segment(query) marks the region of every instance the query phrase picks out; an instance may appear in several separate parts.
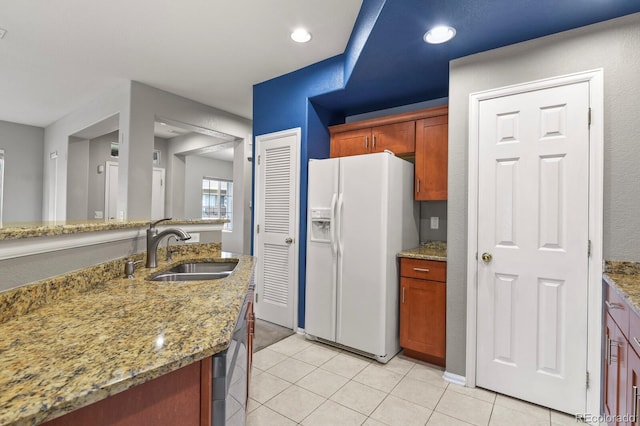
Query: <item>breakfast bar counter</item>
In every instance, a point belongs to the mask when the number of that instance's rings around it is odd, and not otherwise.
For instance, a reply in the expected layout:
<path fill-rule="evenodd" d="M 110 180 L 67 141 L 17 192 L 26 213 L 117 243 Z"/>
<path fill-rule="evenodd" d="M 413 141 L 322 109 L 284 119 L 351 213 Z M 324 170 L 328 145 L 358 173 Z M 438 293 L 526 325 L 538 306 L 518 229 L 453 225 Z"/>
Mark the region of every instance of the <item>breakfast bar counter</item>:
<path fill-rule="evenodd" d="M 139 265 L 132 279 L 123 277 L 124 261 L 142 259 L 122 259 L 0 294 L 0 425 L 19 424 L 39 424 L 138 385 L 225 350 L 228 346 L 252 280 L 253 260 L 251 256 L 221 253 L 219 244 L 205 244 L 200 248 L 175 254 L 171 263 L 161 261 L 157 268 L 147 269 Z M 150 282 L 151 277 L 187 260 L 191 262 L 239 262 L 229 277 L 217 280 L 184 282 Z"/>

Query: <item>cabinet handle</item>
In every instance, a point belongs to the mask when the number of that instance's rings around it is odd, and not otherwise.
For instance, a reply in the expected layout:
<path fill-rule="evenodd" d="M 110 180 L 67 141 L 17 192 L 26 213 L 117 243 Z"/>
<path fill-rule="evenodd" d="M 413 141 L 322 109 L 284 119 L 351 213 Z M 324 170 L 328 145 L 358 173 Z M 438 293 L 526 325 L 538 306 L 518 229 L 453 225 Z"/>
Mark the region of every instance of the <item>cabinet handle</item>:
<path fill-rule="evenodd" d="M 416 183 L 416 188 L 417 186 L 416 193 L 418 193 L 420 192 L 420 180 L 421 179 L 417 178 Z"/>
<path fill-rule="evenodd" d="M 365 150 L 369 149 L 368 148 L 368 138 L 369 140 L 368 136 L 365 136 Z"/>
<path fill-rule="evenodd" d="M 623 309 L 623 305 L 620 303 L 612 303 L 607 300 L 606 299 L 605 304 L 609 309 Z"/>
<path fill-rule="evenodd" d="M 402 304 L 406 303 L 405 302 L 405 292 L 406 288 L 404 286 L 402 289 Z"/>
<path fill-rule="evenodd" d="M 638 387 L 634 385 L 632 388 L 633 408 L 631 421 L 634 423 L 636 422 L 637 412 L 637 405 L 639 393 L 638 391 Z"/>
<path fill-rule="evenodd" d="M 375 149 L 376 141 L 376 137 L 374 134 L 372 137 L 372 149 Z"/>
<path fill-rule="evenodd" d="M 619 343 L 609 338 L 608 339 L 608 354 L 609 352 L 608 363 L 610 364 L 613 362 L 617 362 L 618 358 L 618 356 L 613 356 L 611 347 L 614 346 L 619 347 Z"/>
<path fill-rule="evenodd" d="M 430 272 L 430 270 L 425 268 L 418 268 L 414 267 L 413 270 L 419 272 Z"/>

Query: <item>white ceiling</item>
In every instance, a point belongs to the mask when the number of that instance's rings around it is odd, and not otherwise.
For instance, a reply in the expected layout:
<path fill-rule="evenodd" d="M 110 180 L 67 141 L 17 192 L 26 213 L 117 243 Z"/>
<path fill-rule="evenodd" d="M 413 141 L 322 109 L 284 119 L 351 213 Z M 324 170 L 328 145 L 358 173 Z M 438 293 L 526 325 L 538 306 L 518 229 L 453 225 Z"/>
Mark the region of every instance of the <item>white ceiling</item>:
<path fill-rule="evenodd" d="M 71 0 L 42 1 L 2 0 L 0 4 L 0 27 L 8 31 L 0 41 L 0 120 L 44 127 L 127 80 L 135 80 L 248 118 L 252 118 L 252 85 L 295 70 L 343 52 L 363 0 L 105 0 L 101 1 Z M 293 43 L 288 35 L 298 26 L 306 26 L 314 38 L 307 44 Z"/>

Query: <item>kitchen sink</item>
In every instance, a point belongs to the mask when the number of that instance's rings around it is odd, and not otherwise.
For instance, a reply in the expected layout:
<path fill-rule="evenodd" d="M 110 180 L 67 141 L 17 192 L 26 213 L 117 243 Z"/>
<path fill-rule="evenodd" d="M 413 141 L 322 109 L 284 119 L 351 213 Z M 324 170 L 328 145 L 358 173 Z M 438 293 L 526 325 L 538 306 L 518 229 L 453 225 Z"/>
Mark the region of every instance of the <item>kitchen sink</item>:
<path fill-rule="evenodd" d="M 204 262 L 200 263 L 186 263 L 175 266 L 166 272 L 170 273 L 228 273 L 227 274 L 233 271 L 237 264 L 236 262 Z"/>
<path fill-rule="evenodd" d="M 190 281 L 213 280 L 225 278 L 231 274 L 237 265 L 235 262 L 204 262 L 202 263 L 187 263 L 178 265 L 152 278 L 151 281 L 174 281 L 179 282 Z"/>

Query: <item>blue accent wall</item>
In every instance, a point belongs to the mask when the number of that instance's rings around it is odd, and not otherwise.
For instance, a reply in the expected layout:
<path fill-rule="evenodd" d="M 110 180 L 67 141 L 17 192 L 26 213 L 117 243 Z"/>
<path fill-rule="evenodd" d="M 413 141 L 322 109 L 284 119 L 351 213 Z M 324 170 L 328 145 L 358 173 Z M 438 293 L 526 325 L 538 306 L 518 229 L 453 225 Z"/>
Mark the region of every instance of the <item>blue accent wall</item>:
<path fill-rule="evenodd" d="M 256 136 L 299 127 L 301 128 L 300 165 L 300 222 L 298 246 L 299 254 L 299 298 L 298 309 L 299 327 L 304 327 L 306 261 L 307 209 L 307 167 L 309 158 L 327 158 L 329 154 L 329 133 L 327 127 L 335 118 L 330 111 L 320 106 L 314 106 L 309 99 L 319 94 L 341 89 L 344 85 L 344 59 L 341 54 L 303 69 L 254 86 L 253 123 L 254 141 Z M 253 157 L 256 157 L 254 142 L 253 147 Z M 252 216 L 252 229 L 254 229 L 254 219 Z M 255 177 L 255 161 L 253 173 Z M 252 194 L 256 190 L 253 185 Z"/>

